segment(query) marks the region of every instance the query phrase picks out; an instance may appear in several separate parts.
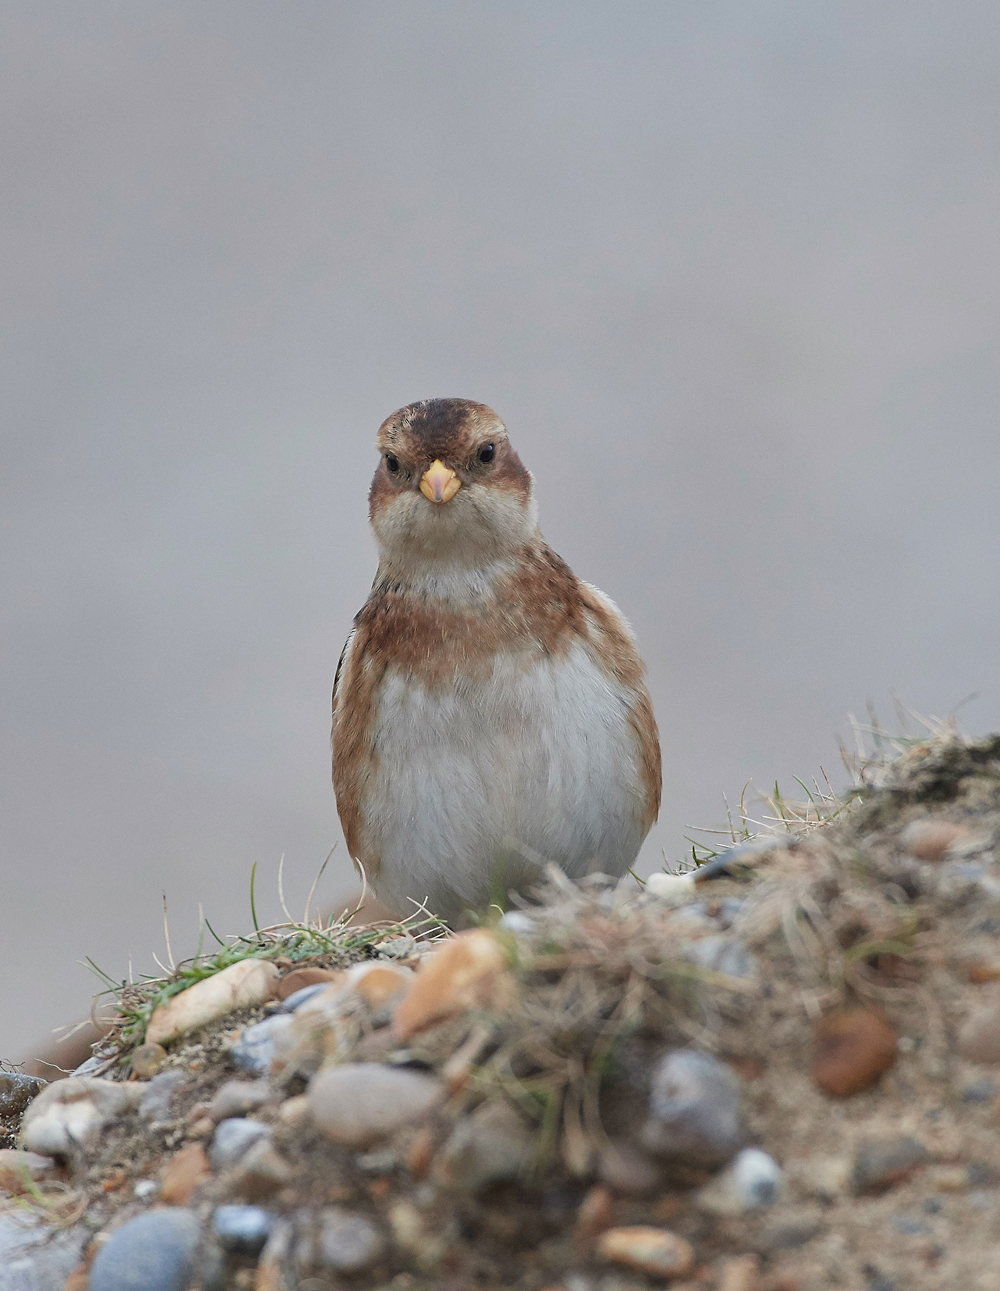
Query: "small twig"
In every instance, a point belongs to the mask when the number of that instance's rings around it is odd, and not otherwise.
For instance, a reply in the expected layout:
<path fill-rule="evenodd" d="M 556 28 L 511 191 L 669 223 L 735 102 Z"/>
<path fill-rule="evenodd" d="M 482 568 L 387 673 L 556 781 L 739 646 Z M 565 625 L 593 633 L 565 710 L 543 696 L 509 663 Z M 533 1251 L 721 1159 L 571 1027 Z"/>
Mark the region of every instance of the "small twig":
<path fill-rule="evenodd" d="M 309 919 L 309 911 L 313 896 L 320 879 L 337 847 L 337 843 L 334 843 L 322 865 L 313 883 L 307 899 L 302 923 L 308 927 Z"/>
<path fill-rule="evenodd" d="M 168 920 L 168 910 L 166 893 L 164 889 L 163 894 L 164 929 L 167 953 L 167 957 L 170 964 L 170 972 L 175 971 L 175 965 L 170 942 Z"/>

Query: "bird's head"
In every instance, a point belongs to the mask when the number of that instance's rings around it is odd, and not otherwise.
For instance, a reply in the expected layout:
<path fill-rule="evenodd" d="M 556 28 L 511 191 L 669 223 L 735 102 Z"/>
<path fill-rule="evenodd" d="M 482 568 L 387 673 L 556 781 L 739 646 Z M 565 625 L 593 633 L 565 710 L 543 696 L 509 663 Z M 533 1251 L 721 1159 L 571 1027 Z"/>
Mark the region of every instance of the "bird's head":
<path fill-rule="evenodd" d="M 369 493 L 370 520 L 384 561 L 396 568 L 443 572 L 478 569 L 509 558 L 531 539 L 538 525 L 532 494 L 532 478 L 509 443 L 505 426 L 489 407 L 466 399 L 432 399 L 408 405 L 389 416 L 379 429 L 376 445 L 381 456 Z"/>

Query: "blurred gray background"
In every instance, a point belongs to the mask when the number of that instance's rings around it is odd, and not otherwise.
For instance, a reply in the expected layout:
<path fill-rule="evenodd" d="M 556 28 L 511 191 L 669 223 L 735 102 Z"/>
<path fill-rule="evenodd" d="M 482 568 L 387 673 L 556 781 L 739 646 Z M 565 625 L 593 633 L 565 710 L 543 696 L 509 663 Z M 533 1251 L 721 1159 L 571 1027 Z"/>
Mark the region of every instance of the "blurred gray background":
<path fill-rule="evenodd" d="M 741 3 L 707 0 L 645 3 L 142 2 L 10 2 L 0 18 L 2 173 L 2 998 L 0 1057 L 18 1057 L 51 1027 L 83 1014 L 95 985 L 77 961 L 89 954 L 116 978 L 163 955 L 161 892 L 167 891 L 174 955 L 194 950 L 200 901 L 217 931 L 246 932 L 253 862 L 261 919 L 278 919 L 277 862 L 294 913 L 339 832 L 328 768 L 329 690 L 340 647 L 375 571 L 365 512 L 376 426 L 393 408 L 422 397 L 459 394 L 492 404 L 536 477 L 545 534 L 576 571 L 612 594 L 637 628 L 665 748 L 665 802 L 641 868 L 680 858 L 688 826 L 718 823 L 747 780 L 844 779 L 836 743 L 871 696 L 892 723 L 891 691 L 920 711 L 944 714 L 973 690 L 961 722 L 973 734 L 1000 726 L 997 505 L 1000 284 L 1000 10 L 995 3 Z M 342 842 L 318 893 L 327 902 L 353 885 Z"/>

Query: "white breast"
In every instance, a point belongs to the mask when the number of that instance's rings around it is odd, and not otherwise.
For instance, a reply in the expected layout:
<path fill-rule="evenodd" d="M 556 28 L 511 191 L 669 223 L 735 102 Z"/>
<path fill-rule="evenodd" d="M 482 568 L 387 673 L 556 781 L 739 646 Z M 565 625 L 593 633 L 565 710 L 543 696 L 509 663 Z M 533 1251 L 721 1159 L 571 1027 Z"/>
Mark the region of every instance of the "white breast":
<path fill-rule="evenodd" d="M 498 655 L 491 678 L 443 693 L 426 691 L 410 678 L 390 673 L 382 687 L 375 721 L 378 768 L 364 795 L 365 832 L 381 862 L 375 886 L 381 899 L 404 908 L 410 896 L 448 919 L 468 908 L 484 909 L 490 897 L 491 879 L 522 890 L 533 885 L 549 861 L 577 877 L 597 869 L 618 876 L 634 861 L 645 832 L 642 825 L 643 791 L 634 734 L 627 720 L 631 696 L 601 673 L 584 645 L 579 642 L 562 658 L 516 655 Z"/>

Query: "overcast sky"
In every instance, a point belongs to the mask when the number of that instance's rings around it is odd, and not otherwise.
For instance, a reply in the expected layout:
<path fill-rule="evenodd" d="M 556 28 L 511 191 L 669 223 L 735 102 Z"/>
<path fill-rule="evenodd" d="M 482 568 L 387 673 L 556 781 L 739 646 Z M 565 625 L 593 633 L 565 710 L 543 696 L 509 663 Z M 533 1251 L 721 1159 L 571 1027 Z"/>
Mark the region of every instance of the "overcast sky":
<path fill-rule="evenodd" d="M 277 863 L 296 913 L 339 830 L 328 770 L 329 694 L 338 652 L 375 571 L 365 509 L 378 423 L 399 405 L 428 396 L 465 396 L 494 406 L 537 482 L 544 534 L 576 571 L 611 594 L 635 626 L 646 659 L 664 750 L 664 809 L 642 856 L 644 870 L 681 855 L 688 826 L 718 823 L 745 783 L 828 775 L 843 784 L 836 743 L 870 696 L 890 721 L 893 690 L 918 711 L 942 714 L 975 691 L 960 717 L 972 734 L 1000 727 L 998 539 L 1000 248 L 1000 10 L 994 2 L 825 3 L 658 0 L 648 3 L 138 2 L 11 0 L 0 15 L 2 514 L 2 1058 L 86 1010 L 93 985 L 77 961 L 89 954 L 114 976 L 156 968 L 166 890 L 175 955 L 194 950 L 200 901 L 217 930 L 247 931 L 250 868 L 256 862 L 259 913 L 277 919 Z M 323 883 L 326 900 L 351 887 L 343 843 Z"/>

